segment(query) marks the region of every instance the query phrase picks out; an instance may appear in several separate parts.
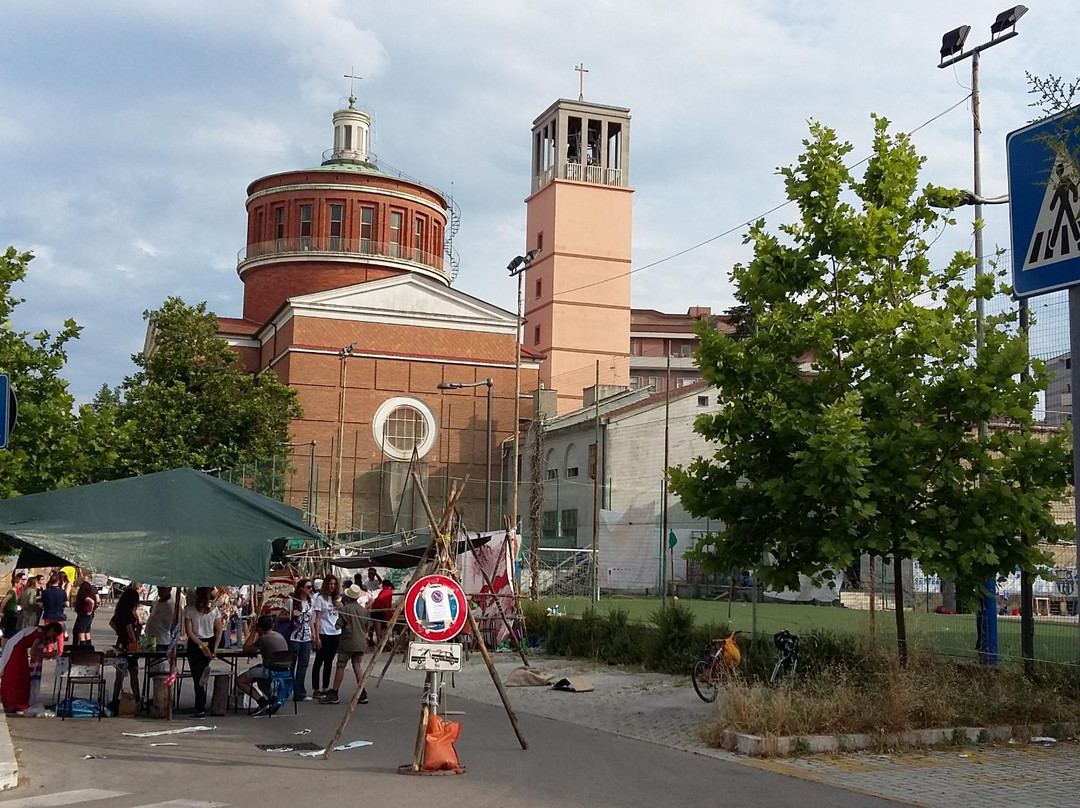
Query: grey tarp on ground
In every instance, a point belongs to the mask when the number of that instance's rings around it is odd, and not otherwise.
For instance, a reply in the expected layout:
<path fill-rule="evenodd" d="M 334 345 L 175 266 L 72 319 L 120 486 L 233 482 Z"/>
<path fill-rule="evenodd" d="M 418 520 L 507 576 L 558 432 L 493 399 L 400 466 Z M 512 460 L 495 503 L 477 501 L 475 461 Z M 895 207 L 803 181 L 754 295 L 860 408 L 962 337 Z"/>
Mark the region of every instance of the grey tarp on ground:
<path fill-rule="evenodd" d="M 273 541 L 279 538 L 323 539 L 316 530 L 303 524 L 300 511 L 280 502 L 191 469 L 176 469 L 130 478 L 0 500 L 0 532 L 28 552 L 34 548 L 73 565 L 147 584 L 185 586 L 240 585 L 267 581 Z"/>

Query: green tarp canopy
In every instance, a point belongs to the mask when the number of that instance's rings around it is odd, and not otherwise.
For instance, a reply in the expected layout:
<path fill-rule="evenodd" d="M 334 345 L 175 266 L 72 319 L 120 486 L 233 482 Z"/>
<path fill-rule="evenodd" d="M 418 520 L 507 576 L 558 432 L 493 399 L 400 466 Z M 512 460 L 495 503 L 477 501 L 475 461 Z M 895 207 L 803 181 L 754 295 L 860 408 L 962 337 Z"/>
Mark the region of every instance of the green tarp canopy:
<path fill-rule="evenodd" d="M 285 538 L 323 539 L 316 530 L 303 524 L 300 511 L 282 503 L 192 469 L 178 469 L 130 478 L 0 500 L 0 534 L 21 548 L 20 566 L 50 566 L 63 562 L 113 576 L 149 584 L 191 587 L 261 583 L 268 579 L 273 540 Z"/>

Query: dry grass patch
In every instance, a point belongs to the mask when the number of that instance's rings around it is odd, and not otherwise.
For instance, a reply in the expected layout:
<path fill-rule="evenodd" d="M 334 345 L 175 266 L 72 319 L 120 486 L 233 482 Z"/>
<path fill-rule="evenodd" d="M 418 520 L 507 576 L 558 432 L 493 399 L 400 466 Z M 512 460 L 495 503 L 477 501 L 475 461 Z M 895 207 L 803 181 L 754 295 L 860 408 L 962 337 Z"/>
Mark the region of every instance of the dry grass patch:
<path fill-rule="evenodd" d="M 734 682 L 706 739 L 717 746 L 724 730 L 770 736 L 833 735 L 851 733 L 896 733 L 910 730 L 964 726 L 1026 725 L 1080 721 L 1080 694 L 1075 683 L 1075 671 L 1058 671 L 1031 681 L 1012 668 L 990 669 L 947 661 L 924 653 L 913 656 L 907 669 L 900 669 L 892 656 L 883 651 L 868 651 L 858 667 L 831 667 L 772 689 L 760 683 Z"/>

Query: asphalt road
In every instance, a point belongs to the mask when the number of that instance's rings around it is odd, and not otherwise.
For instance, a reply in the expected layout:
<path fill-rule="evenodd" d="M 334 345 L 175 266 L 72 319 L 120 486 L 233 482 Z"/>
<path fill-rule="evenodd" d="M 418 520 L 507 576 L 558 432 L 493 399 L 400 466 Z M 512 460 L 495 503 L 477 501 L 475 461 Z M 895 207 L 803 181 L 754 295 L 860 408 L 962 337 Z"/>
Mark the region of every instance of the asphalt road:
<path fill-rule="evenodd" d="M 328 742 L 346 707 L 301 703 L 299 717 L 287 710 L 270 719 L 228 715 L 198 723 L 180 718 L 170 723 L 145 719 L 74 720 L 11 718 L 8 725 L 20 759 L 22 779 L 19 788 L 0 794 L 0 804 L 20 808 L 63 805 L 118 808 L 191 808 L 195 806 L 281 806 L 327 804 L 427 807 L 451 803 L 472 807 L 613 806 L 643 808 L 728 805 L 808 808 L 893 805 L 897 803 L 528 714 L 518 715 L 530 750 L 520 750 L 504 712 L 497 707 L 453 698 L 450 708 L 461 710 L 462 733 L 456 749 L 468 772 L 460 776 L 415 777 L 396 774 L 397 766 L 410 761 L 419 711 L 420 688 L 388 681 L 371 693 L 371 704 L 358 707 L 342 740 L 369 739 L 374 745 L 333 754 L 329 761 L 261 751 L 256 745 L 299 741 Z M 121 734 L 204 724 L 217 725 L 214 731 L 154 738 L 128 738 Z"/>

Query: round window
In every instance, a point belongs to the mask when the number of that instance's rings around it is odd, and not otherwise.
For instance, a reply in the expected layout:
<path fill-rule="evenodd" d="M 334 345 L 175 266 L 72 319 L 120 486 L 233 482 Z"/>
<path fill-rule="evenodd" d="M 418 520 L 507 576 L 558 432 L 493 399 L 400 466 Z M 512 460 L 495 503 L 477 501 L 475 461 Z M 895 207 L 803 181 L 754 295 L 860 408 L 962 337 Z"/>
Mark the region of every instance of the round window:
<path fill-rule="evenodd" d="M 415 451 L 419 457 L 423 457 L 434 445 L 436 434 L 436 426 L 433 414 L 422 402 L 409 398 L 400 397 L 388 400 L 379 407 L 373 419 L 373 429 L 375 440 L 386 455 L 396 459 L 410 459 Z"/>

